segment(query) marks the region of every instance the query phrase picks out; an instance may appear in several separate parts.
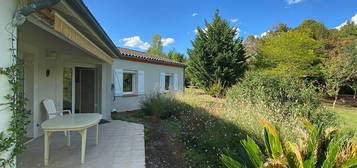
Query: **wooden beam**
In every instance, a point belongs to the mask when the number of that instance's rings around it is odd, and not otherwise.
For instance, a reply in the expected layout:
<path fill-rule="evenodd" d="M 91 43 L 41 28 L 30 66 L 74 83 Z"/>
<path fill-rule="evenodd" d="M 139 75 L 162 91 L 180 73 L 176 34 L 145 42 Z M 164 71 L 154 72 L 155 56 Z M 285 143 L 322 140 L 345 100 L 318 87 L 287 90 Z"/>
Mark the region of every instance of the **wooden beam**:
<path fill-rule="evenodd" d="M 96 45 L 68 22 L 61 16 L 57 13 L 55 11 L 55 18 L 54 29 L 62 34 L 66 37 L 85 49 L 87 50 L 100 59 L 103 60 L 108 63 L 112 64 L 113 60 L 111 56 L 110 56 Z"/>

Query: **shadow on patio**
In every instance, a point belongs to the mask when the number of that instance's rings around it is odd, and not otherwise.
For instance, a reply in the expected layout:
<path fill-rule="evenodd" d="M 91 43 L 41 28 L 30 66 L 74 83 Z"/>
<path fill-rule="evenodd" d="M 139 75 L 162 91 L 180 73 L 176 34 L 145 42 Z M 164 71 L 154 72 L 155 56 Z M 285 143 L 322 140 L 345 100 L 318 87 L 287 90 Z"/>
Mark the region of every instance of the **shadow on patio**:
<path fill-rule="evenodd" d="M 47 167 L 54 168 L 115 168 L 144 168 L 145 166 L 144 128 L 143 125 L 121 121 L 112 121 L 109 123 L 100 125 L 99 132 L 99 144 L 95 146 L 95 127 L 88 128 L 86 156 L 85 163 L 81 165 L 80 163 L 81 141 L 81 137 L 78 132 L 71 132 L 71 145 L 69 148 L 66 144 L 66 138 L 63 132 L 56 132 L 51 136 L 50 145 L 49 166 Z M 37 168 L 44 167 L 44 141 L 42 136 L 27 144 L 27 150 L 22 154 L 17 157 L 17 168 Z"/>

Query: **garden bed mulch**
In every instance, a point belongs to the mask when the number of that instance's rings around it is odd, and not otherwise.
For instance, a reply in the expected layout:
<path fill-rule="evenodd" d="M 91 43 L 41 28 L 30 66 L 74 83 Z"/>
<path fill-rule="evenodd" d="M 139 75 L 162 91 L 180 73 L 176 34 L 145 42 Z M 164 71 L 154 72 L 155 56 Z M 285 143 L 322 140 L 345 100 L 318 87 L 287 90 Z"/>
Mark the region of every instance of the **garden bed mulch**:
<path fill-rule="evenodd" d="M 112 116 L 119 116 L 122 120 L 144 124 L 145 128 L 145 146 L 146 168 L 183 168 L 187 167 L 185 163 L 183 155 L 184 147 L 182 143 L 179 139 L 174 131 L 170 130 L 169 126 L 163 122 L 151 120 L 152 119 L 144 119 L 138 115 L 138 111 L 133 111 L 131 112 L 113 113 Z"/>

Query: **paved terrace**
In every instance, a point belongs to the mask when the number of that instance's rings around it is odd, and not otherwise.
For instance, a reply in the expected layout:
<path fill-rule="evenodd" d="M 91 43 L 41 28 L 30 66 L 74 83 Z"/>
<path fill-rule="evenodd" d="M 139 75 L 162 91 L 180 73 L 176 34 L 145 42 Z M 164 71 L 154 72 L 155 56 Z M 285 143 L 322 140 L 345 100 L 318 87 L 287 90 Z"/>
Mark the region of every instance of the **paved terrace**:
<path fill-rule="evenodd" d="M 99 144 L 95 146 L 95 127 L 89 128 L 87 136 L 87 146 L 85 163 L 81 165 L 80 162 L 81 142 L 81 138 L 78 132 L 71 132 L 71 147 L 66 146 L 66 138 L 63 132 L 56 132 L 51 135 L 50 145 L 49 168 L 144 168 L 145 166 L 144 126 L 140 124 L 131 123 L 123 121 L 112 121 L 109 123 L 100 125 L 99 132 Z M 17 168 L 39 168 L 44 167 L 44 137 L 40 137 L 27 144 L 27 150 L 22 154 L 17 157 Z"/>

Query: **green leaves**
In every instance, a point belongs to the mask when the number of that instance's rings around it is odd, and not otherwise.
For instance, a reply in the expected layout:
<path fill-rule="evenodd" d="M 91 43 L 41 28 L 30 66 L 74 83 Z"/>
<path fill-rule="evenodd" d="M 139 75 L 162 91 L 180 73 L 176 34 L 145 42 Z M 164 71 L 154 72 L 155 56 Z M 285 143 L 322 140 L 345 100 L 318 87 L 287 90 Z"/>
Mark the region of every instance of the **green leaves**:
<path fill-rule="evenodd" d="M 249 137 L 248 136 L 246 140 L 242 140 L 241 143 L 246 151 L 249 157 L 251 163 L 256 167 L 260 167 L 262 166 L 264 162 L 264 158 L 263 155 L 260 150 L 258 145 L 254 142 L 252 138 Z"/>
<path fill-rule="evenodd" d="M 296 31 L 280 32 L 279 35 L 265 39 L 260 47 L 260 54 L 258 58 L 258 62 L 262 65 L 266 65 L 265 70 L 270 73 L 284 75 L 291 75 L 297 77 L 306 77 L 314 75 L 318 73 L 313 67 L 321 61 L 322 55 L 317 51 L 321 47 L 321 43 L 309 37 L 309 34 L 305 32 Z"/>
<path fill-rule="evenodd" d="M 6 151 L 10 151 L 9 159 L 0 159 L 0 167 L 13 166 L 14 162 L 15 156 L 19 154 L 26 149 L 23 143 L 26 137 L 26 125 L 29 123 L 28 118 L 30 114 L 30 111 L 25 109 L 25 106 L 27 101 L 24 96 L 23 89 L 23 64 L 21 59 L 17 57 L 17 55 L 13 54 L 13 59 L 16 64 L 10 65 L 12 66 L 0 68 L 0 75 L 7 76 L 10 87 L 10 93 L 3 97 L 10 103 L 6 104 L 2 104 L 3 108 L 8 108 L 12 114 L 11 116 L 10 127 L 4 132 L 0 132 L 0 154 Z"/>
<path fill-rule="evenodd" d="M 342 168 L 352 168 L 357 166 L 357 157 L 353 158 L 345 162 L 341 167 Z"/>
<path fill-rule="evenodd" d="M 229 157 L 225 155 L 221 155 L 220 160 L 221 158 L 222 163 L 228 168 L 245 168 L 247 167 L 243 165 L 238 162 L 230 157 Z"/>
<path fill-rule="evenodd" d="M 162 39 L 160 34 L 155 34 L 152 38 L 152 43 L 150 47 L 147 52 L 149 53 L 163 57 L 165 57 L 166 56 L 164 52 L 163 53 L 163 48 Z"/>
<path fill-rule="evenodd" d="M 195 39 L 192 43 L 193 49 L 188 50 L 189 59 L 188 64 L 187 71 L 193 83 L 206 91 L 217 81 L 220 81 L 225 85 L 222 87 L 226 88 L 236 83 L 243 75 L 246 69 L 246 63 L 245 52 L 240 38 L 237 38 L 237 29 L 230 26 L 228 21 L 221 18 L 216 11 L 212 22 L 210 23 L 206 21 L 206 29 L 197 28 L 197 34 Z"/>
<path fill-rule="evenodd" d="M 287 149 L 286 155 L 287 161 L 290 168 L 304 168 L 303 158 L 299 150 L 299 148 L 297 144 L 289 142 L 287 142 L 286 145 L 286 151 Z"/>
<path fill-rule="evenodd" d="M 336 134 L 329 143 L 328 146 L 326 154 L 326 158 L 323 163 L 322 168 L 330 168 L 334 166 L 335 165 L 338 154 L 342 149 L 342 148 L 350 137 L 348 136 L 350 135 L 343 131 L 338 131 Z"/>
<path fill-rule="evenodd" d="M 264 127 L 265 146 L 267 153 L 269 157 L 275 160 L 281 160 L 281 156 L 284 154 L 283 149 L 282 142 L 281 144 L 280 136 L 278 132 L 273 125 L 271 125 L 268 121 L 264 120 L 261 120 L 261 122 Z"/>
<path fill-rule="evenodd" d="M 336 167 L 337 159 L 344 148 L 351 138 L 351 134 L 345 131 L 341 131 L 334 129 L 325 129 L 321 126 L 315 126 L 305 119 L 302 123 L 305 125 L 306 130 L 309 134 L 309 139 L 305 142 L 307 146 L 303 145 L 299 146 L 298 144 L 287 141 L 283 147 L 282 142 L 278 132 L 272 124 L 265 120 L 261 120 L 261 122 L 264 127 L 265 147 L 266 151 L 265 154 L 267 157 L 266 159 L 259 148 L 249 136 L 246 140 L 242 140 L 241 142 L 249 157 L 250 161 L 255 168 L 262 167 L 276 167 L 299 168 L 332 168 Z M 352 149 L 345 155 L 353 158 L 343 158 L 346 159 L 341 161 L 343 166 L 340 167 L 347 168 L 352 167 L 357 165 L 357 157 L 353 152 L 357 149 Z M 226 166 L 230 168 L 242 167 L 245 165 L 238 162 L 227 156 L 222 156 L 221 159 Z"/>

